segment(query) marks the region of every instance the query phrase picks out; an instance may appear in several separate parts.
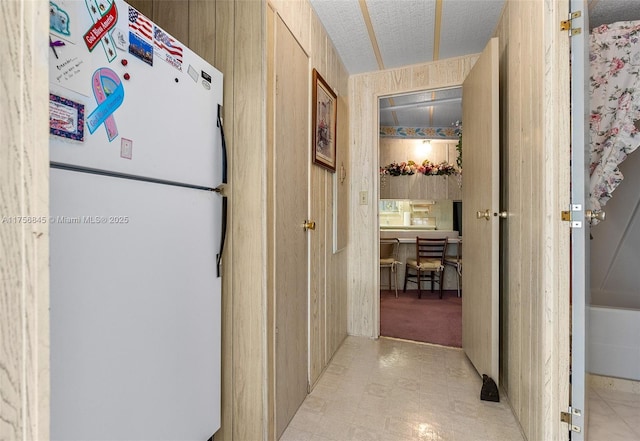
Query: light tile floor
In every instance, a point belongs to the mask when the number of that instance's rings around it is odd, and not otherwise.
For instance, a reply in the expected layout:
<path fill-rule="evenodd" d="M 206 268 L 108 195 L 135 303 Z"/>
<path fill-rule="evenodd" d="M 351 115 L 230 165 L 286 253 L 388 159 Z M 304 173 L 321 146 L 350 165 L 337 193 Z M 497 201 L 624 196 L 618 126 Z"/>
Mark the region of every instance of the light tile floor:
<path fill-rule="evenodd" d="M 588 437 L 589 441 L 640 441 L 640 393 L 626 392 L 591 386 L 588 391 Z"/>
<path fill-rule="evenodd" d="M 281 437 L 281 441 L 346 441 L 350 440 L 379 441 L 524 441 L 520 429 L 509 407 L 504 401 L 497 403 L 479 400 L 482 381 L 461 350 L 383 338 L 376 340 L 359 337 L 348 337 L 336 354 L 311 394 L 306 399 Z"/>

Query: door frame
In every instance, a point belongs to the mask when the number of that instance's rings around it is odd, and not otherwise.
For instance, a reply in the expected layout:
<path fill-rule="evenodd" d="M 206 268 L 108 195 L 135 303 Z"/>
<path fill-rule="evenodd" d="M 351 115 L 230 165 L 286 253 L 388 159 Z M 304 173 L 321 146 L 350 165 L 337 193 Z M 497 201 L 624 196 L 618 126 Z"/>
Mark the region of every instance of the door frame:
<path fill-rule="evenodd" d="M 421 92 L 432 92 L 458 88 L 462 89 L 462 81 L 458 83 L 436 85 L 432 87 L 417 87 L 404 89 L 400 88 L 391 92 L 382 92 L 373 94 L 373 109 L 375 109 L 375 119 L 373 126 L 375 132 L 373 138 L 374 142 L 373 147 L 375 153 L 373 162 L 378 173 L 375 174 L 374 180 L 373 191 L 370 200 L 375 212 L 376 223 L 376 227 L 374 240 L 373 253 L 375 267 L 372 273 L 375 274 L 373 288 L 374 297 L 373 308 L 373 321 L 374 329 L 373 338 L 380 338 L 380 287 L 379 266 L 380 252 L 379 254 L 380 228 L 380 221 L 378 203 L 380 199 L 380 181 L 379 177 L 380 163 L 380 99 L 406 94 Z"/>
<path fill-rule="evenodd" d="M 587 77 L 589 65 L 588 30 L 588 7 L 585 0 L 570 0 L 570 12 L 581 11 L 581 17 L 572 20 L 571 27 L 582 27 L 583 31 L 570 37 L 571 43 L 570 65 L 571 97 L 571 203 L 570 211 L 572 221 L 571 236 L 571 297 L 570 301 L 571 315 L 570 334 L 571 338 L 570 391 L 570 409 L 564 410 L 572 415 L 569 428 L 578 426 L 581 431 L 571 430 L 571 441 L 582 441 L 588 438 L 586 370 L 586 343 L 588 324 L 588 316 L 587 307 L 590 297 L 589 273 L 590 259 L 589 224 L 585 215 L 587 208 L 589 191 L 588 166 L 588 143 L 589 135 L 587 119 L 589 96 Z M 576 222 L 582 222 L 579 227 Z"/>

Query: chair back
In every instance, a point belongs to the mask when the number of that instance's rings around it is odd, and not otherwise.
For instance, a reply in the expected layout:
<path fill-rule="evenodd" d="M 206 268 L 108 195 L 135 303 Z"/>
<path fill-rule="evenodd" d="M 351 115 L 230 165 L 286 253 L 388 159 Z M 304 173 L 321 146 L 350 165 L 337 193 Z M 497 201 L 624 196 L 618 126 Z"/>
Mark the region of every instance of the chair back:
<path fill-rule="evenodd" d="M 454 262 L 461 261 L 462 255 L 462 239 L 457 239 L 459 240 L 455 240 L 452 242 L 448 242 L 448 253 L 446 253 L 445 260 L 448 261 Z M 451 252 L 449 244 L 450 245 L 456 245 L 456 249 L 455 252 Z"/>
<path fill-rule="evenodd" d="M 399 239 L 395 238 L 388 239 L 380 239 L 380 247 L 379 251 L 381 264 L 388 262 L 391 263 L 397 261 L 398 257 L 399 249 Z"/>
<path fill-rule="evenodd" d="M 447 246 L 447 238 L 426 238 L 416 237 L 416 246 L 417 248 L 416 253 L 418 266 L 423 262 L 433 262 L 437 260 L 443 265 L 444 264 L 445 254 Z"/>

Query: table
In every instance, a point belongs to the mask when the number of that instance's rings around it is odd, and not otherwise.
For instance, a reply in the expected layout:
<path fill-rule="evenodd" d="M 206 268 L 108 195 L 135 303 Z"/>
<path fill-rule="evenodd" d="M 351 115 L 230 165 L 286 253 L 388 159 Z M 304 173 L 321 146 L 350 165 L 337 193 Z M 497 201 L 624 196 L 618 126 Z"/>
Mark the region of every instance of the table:
<path fill-rule="evenodd" d="M 405 263 L 407 259 L 416 257 L 416 237 L 437 238 L 448 237 L 447 255 L 455 255 L 457 251 L 457 244 L 461 241 L 457 231 L 445 230 L 439 230 L 393 229 L 380 229 L 380 238 L 398 238 L 400 244 L 398 257 L 399 265 L 397 265 L 397 278 L 400 291 L 404 283 Z M 457 290 L 457 277 L 455 272 L 450 268 L 445 271 L 443 289 L 448 290 Z M 409 286 L 415 289 L 415 284 Z"/>

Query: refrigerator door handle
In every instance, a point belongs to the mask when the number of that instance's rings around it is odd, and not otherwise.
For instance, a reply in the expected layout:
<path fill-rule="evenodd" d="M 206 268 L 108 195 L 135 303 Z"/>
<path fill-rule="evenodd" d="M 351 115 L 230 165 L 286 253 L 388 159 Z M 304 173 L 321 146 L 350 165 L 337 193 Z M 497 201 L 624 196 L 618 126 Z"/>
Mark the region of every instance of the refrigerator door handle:
<path fill-rule="evenodd" d="M 222 118 L 221 114 L 222 112 L 222 106 L 218 103 L 217 125 L 220 129 L 221 136 L 222 152 L 222 183 L 225 184 L 227 183 L 227 154 L 226 143 L 224 133 Z"/>
<path fill-rule="evenodd" d="M 221 277 L 222 254 L 223 254 L 225 242 L 226 242 L 227 218 L 227 197 L 223 195 L 222 204 L 222 208 L 221 231 L 221 238 L 219 251 L 216 257 L 217 277 Z"/>

